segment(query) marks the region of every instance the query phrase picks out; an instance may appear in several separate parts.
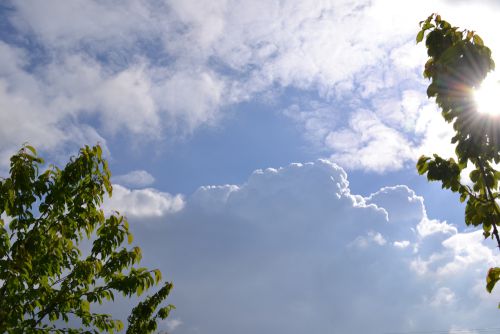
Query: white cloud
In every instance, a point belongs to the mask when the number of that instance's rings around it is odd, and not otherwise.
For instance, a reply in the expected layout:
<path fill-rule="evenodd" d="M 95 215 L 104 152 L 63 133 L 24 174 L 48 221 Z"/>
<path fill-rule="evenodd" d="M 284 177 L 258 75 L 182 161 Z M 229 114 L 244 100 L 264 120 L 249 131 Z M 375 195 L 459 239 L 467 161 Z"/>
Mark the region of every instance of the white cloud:
<path fill-rule="evenodd" d="M 413 44 L 418 21 L 435 11 L 448 13 L 452 22 L 484 32 L 485 40 L 494 42 L 493 30 L 485 22 L 494 21 L 499 9 L 487 7 L 473 8 L 479 15 L 470 17 L 470 5 L 452 5 L 446 1 L 426 1 L 413 4 L 385 0 L 369 1 L 289 1 L 277 3 L 266 1 L 234 1 L 220 0 L 202 4 L 191 0 L 165 2 L 129 0 L 116 4 L 96 1 L 74 1 L 70 3 L 52 0 L 41 5 L 35 1 L 16 2 L 8 17 L 20 35 L 36 40 L 43 51 L 40 57 L 27 48 L 2 52 L 6 66 L 0 76 L 12 86 L 2 96 L 10 108 L 22 109 L 25 119 L 44 118 L 37 129 L 31 129 L 17 120 L 10 122 L 9 127 L 23 141 L 47 142 L 46 148 L 61 147 L 71 142 L 65 126 L 68 122 L 78 129 L 83 118 L 94 117 L 99 121 L 91 125 L 95 133 L 104 138 L 126 132 L 138 142 L 170 138 L 172 134 L 185 135 L 206 124 L 217 124 L 227 106 L 275 92 L 279 97 L 283 97 L 283 88 L 290 87 L 307 92 L 317 92 L 320 106 L 309 108 L 300 105 L 293 118 L 305 127 L 305 136 L 313 140 L 346 167 L 380 172 L 402 168 L 422 152 L 426 153 L 438 139 L 443 143 L 449 141 L 449 128 L 443 127 L 438 116 L 427 116 L 421 68 L 425 58 L 424 46 Z M 452 153 L 451 145 L 445 144 L 438 150 Z M 11 150 L 14 144 L 5 142 L 2 151 Z"/>
<path fill-rule="evenodd" d="M 294 104 L 290 106 L 283 111 L 283 114 L 289 117 L 299 124 L 304 128 L 304 135 L 306 139 L 322 148 L 325 138 L 329 135 L 330 131 L 338 125 L 340 116 L 339 115 L 339 111 L 330 105 L 314 101 L 306 108 L 302 107 L 298 104 Z M 352 136 L 352 132 L 343 130 L 339 130 L 336 136 L 345 136 L 348 138 L 340 138 L 346 141 L 344 145 L 349 145 L 350 141 L 356 141 L 349 136 Z"/>
<path fill-rule="evenodd" d="M 481 231 L 474 231 L 476 232 L 457 234 L 442 242 L 446 251 L 450 251 L 453 255 L 453 260 L 438 269 L 438 273 L 442 275 L 450 275 L 465 268 L 481 263 L 489 267 L 495 266 L 495 263 L 498 263 L 498 256 L 494 255 L 491 248 L 487 247 L 480 242 L 484 239 Z"/>
<path fill-rule="evenodd" d="M 416 227 L 418 234 L 422 237 L 426 237 L 436 233 L 452 234 L 453 235 L 457 233 L 457 229 L 454 227 L 449 225 L 445 222 L 441 222 L 433 219 L 429 219 L 426 217 L 420 221 Z"/>
<path fill-rule="evenodd" d="M 137 243 L 145 245 L 144 253 L 150 255 L 175 285 L 171 301 L 178 307 L 174 315 L 184 322 L 175 332 L 189 333 L 199 327 L 208 332 L 227 333 L 283 332 L 301 333 L 305 331 L 355 333 L 371 331 L 413 331 L 433 329 L 467 328 L 496 313 L 496 296 L 489 296 L 483 291 L 481 299 L 475 291 L 479 279 L 483 281 L 489 265 L 500 260 L 488 243 L 483 244 L 478 232 L 471 233 L 460 232 L 445 222 L 439 222 L 427 217 L 423 199 L 406 186 L 387 187 L 365 198 L 350 192 L 346 173 L 338 166 L 324 159 L 314 163 L 292 164 L 283 168 L 271 168 L 255 171 L 244 185 L 202 187 L 187 199 L 183 210 L 168 216 L 162 224 L 149 224 L 135 232 Z M 427 233 L 420 233 L 418 225 L 432 224 Z M 439 314 L 430 306 L 439 304 Z M 412 251 L 403 251 L 399 248 L 411 246 Z M 363 317 L 363 322 L 351 321 Z"/>
<path fill-rule="evenodd" d="M 159 109 L 167 115 L 167 119 L 170 123 L 166 126 L 172 126 L 171 123 L 176 123 L 179 132 L 189 132 L 203 124 L 213 124 L 218 117 L 219 109 L 224 103 L 222 100 L 223 94 L 225 88 L 223 80 L 213 72 L 207 71 L 178 71 L 168 76 L 161 78 L 158 77 L 152 92 Z"/>
<path fill-rule="evenodd" d="M 388 89 L 379 87 L 373 88 L 374 83 L 364 82 L 363 87 L 359 86 L 359 90 L 348 97 L 356 101 L 349 104 L 328 108 L 313 102 L 305 106 L 295 104 L 285 110 L 284 114 L 290 117 L 304 129 L 304 136 L 315 146 L 332 153 L 331 159 L 346 168 L 353 169 L 361 169 L 378 172 L 398 170 L 414 164 L 415 160 L 423 154 L 430 155 L 436 153 L 444 157 L 452 157 L 454 152 L 454 146 L 450 142 L 454 132 L 451 125 L 445 122 L 433 102 L 427 100 L 426 95 L 414 89 L 406 89 L 399 92 L 394 92 L 395 87 Z M 356 96 L 362 96 L 367 93 L 366 100 L 357 100 Z M 342 119 L 341 113 L 346 114 Z"/>
<path fill-rule="evenodd" d="M 403 240 L 401 241 L 394 241 L 393 245 L 398 248 L 404 249 L 408 247 L 410 244 L 411 243 L 407 240 Z"/>
<path fill-rule="evenodd" d="M 421 220 L 426 216 L 423 196 L 419 196 L 411 189 L 404 185 L 398 185 L 394 186 L 382 187 L 380 190 L 366 197 L 366 202 L 374 204 L 385 209 L 385 210 L 389 212 L 387 218 L 389 221 L 408 222 L 412 223 L 416 221 Z M 398 209 L 400 207 L 406 207 L 407 211 L 402 211 Z"/>
<path fill-rule="evenodd" d="M 154 56 L 143 52 L 159 41 L 161 34 L 168 34 L 168 11 L 165 6 L 139 1 L 128 1 L 117 6 L 91 1 L 77 1 L 70 4 L 57 1 L 50 1 L 40 7 L 38 3 L 15 4 L 9 18 L 25 37 L 32 33 L 43 48 L 38 54 L 27 48 L 15 47 L 0 41 L 1 56 L 0 75 L 0 102 L 2 109 L 11 112 L 1 114 L 8 118 L 0 123 L 2 144 L 0 150 L 1 156 L 7 156 L 23 142 L 27 141 L 39 148 L 48 150 L 52 153 L 63 150 L 65 154 L 84 144 L 106 143 L 103 137 L 122 136 L 133 140 L 134 146 L 146 141 L 164 139 L 166 131 L 183 135 L 206 123 L 215 123 L 221 104 L 223 85 L 220 76 L 204 66 L 157 64 L 155 57 L 168 57 L 161 47 Z M 72 19 L 74 13 L 79 13 L 78 18 Z"/>
<path fill-rule="evenodd" d="M 71 151 L 85 144 L 94 144 L 98 142 L 105 146 L 107 141 L 102 137 L 121 135 L 137 144 L 148 140 L 164 138 L 163 130 L 167 128 L 180 134 L 189 132 L 201 124 L 213 122 L 216 118 L 216 112 L 220 99 L 222 86 L 207 73 L 178 74 L 168 75 L 155 78 L 153 84 L 149 67 L 141 61 L 119 72 L 110 72 L 101 64 L 91 59 L 80 56 L 69 56 L 40 70 L 36 74 L 27 72 L 24 68 L 23 55 L 22 51 L 0 42 L 5 62 L 0 65 L 0 107 L 7 112 L 0 114 L 0 137 L 1 141 L 0 150 L 2 156 L 8 157 L 24 142 L 29 142 L 37 148 L 48 151 L 53 154 L 64 150 L 66 156 L 68 147 Z M 1 159 L 5 165 L 7 159 Z"/>
<path fill-rule="evenodd" d="M 462 328 L 453 328 L 447 333 L 452 334 L 477 334 L 479 333 L 475 330 L 471 330 Z"/>
<path fill-rule="evenodd" d="M 353 242 L 348 245 L 361 248 L 364 248 L 369 247 L 371 243 L 381 246 L 385 245 L 387 242 L 383 236 L 379 233 L 376 233 L 372 231 L 369 231 L 366 236 L 358 236 Z"/>
<path fill-rule="evenodd" d="M 440 288 L 439 288 L 435 295 L 432 299 L 430 303 L 431 306 L 439 308 L 450 304 L 454 303 L 456 297 L 454 292 L 450 289 L 446 287 L 442 287 Z"/>
<path fill-rule="evenodd" d="M 135 217 L 140 218 L 162 217 L 166 215 L 180 211 L 185 205 L 182 195 L 173 195 L 150 188 L 131 190 L 117 184 L 113 184 L 113 195 L 105 201 L 103 207 L 105 212 L 109 213 L 113 211 L 117 211 L 125 215 L 129 218 Z"/>
<path fill-rule="evenodd" d="M 109 48 L 132 43 L 134 39 L 144 36 L 151 32 L 153 25 L 148 20 L 153 18 L 154 11 L 145 1 L 121 1 L 119 6 L 112 2 L 108 3 L 80 0 L 70 2 L 55 0 L 49 0 L 42 3 L 35 1 L 25 1 L 14 4 L 16 11 L 10 18 L 18 28 L 33 33 L 50 47 L 74 49 L 89 44 L 93 47 L 98 46 L 100 42 L 105 42 Z M 161 8 L 155 7 L 155 11 L 160 12 Z"/>
<path fill-rule="evenodd" d="M 143 187 L 148 186 L 154 183 L 155 179 L 151 174 L 146 171 L 142 170 L 135 170 L 126 174 L 114 176 L 112 179 L 114 183 L 122 184 L 126 186 L 137 187 Z"/>
<path fill-rule="evenodd" d="M 487 42 L 495 43 L 496 30 L 488 26 L 499 15 L 496 8 L 473 8 L 478 15 L 470 15 L 471 6 L 429 1 L 411 3 L 386 0 L 366 1 L 290 1 L 282 2 L 256 1 L 136 1 L 114 2 L 50 0 L 41 4 L 35 1 L 16 2 L 12 18 L 20 37 L 39 43 L 41 55 L 33 50 L 0 42 L 0 109 L 9 111 L 0 114 L 0 156 L 3 160 L 24 140 L 57 154 L 85 143 L 106 142 L 105 137 L 129 133 L 135 141 L 165 139 L 165 132 L 188 133 L 205 124 L 215 124 L 225 106 L 290 87 L 319 95 L 314 103 L 293 102 L 287 113 L 304 126 L 306 136 L 347 167 L 381 172 L 402 168 L 421 153 L 453 151 L 448 143 L 450 132 L 431 103 L 425 102 L 421 72 L 423 45 L 413 46 L 417 22 L 433 11 L 442 11 L 452 23 L 480 31 Z M 470 297 L 464 287 L 477 286 L 478 278 L 484 279 L 484 266 L 499 262 L 496 254 L 480 242 L 480 233 L 462 233 L 450 224 L 427 217 L 423 200 L 405 186 L 385 188 L 366 198 L 350 193 L 346 172 L 332 162 L 323 161 L 256 171 L 244 185 L 204 186 L 188 199 L 151 189 L 131 190 L 116 184 L 113 198 L 105 204 L 106 210 L 116 209 L 135 219 L 166 219 L 165 224 L 138 228 L 138 235 L 176 281 L 175 298 L 183 324 L 174 330 L 181 332 L 201 328 L 208 332 L 341 332 L 392 331 L 394 326 L 409 331 L 429 323 L 448 325 L 462 320 L 464 327 L 495 312 L 491 298 Z M 427 309 L 432 300 L 446 300 L 449 291 L 458 303 L 443 303 L 439 318 Z M 366 240 L 365 247 L 347 247 L 355 240 Z M 470 305 L 471 313 L 455 304 Z M 397 249 L 412 246 L 413 252 Z M 353 324 L 352 318 L 365 320 Z"/>
<path fill-rule="evenodd" d="M 178 327 L 182 325 L 183 322 L 179 319 L 171 317 L 168 318 L 164 320 L 160 320 L 158 326 L 161 330 L 161 328 L 165 328 L 165 331 L 161 331 L 158 333 L 162 334 L 166 334 L 174 332 Z"/>
<path fill-rule="evenodd" d="M 145 65 L 137 63 L 124 70 L 116 73 L 111 73 L 99 63 L 91 59 L 80 56 L 67 56 L 59 63 L 54 63 L 45 69 L 42 81 L 38 84 L 44 84 L 48 87 L 44 89 L 50 108 L 60 113 L 60 117 L 77 116 L 87 116 L 96 115 L 101 121 L 101 128 L 109 134 L 114 134 L 120 131 L 126 131 L 132 134 L 144 134 L 152 136 L 158 136 L 159 128 L 159 118 L 157 109 L 151 95 L 151 82 L 149 77 L 146 73 Z"/>
<path fill-rule="evenodd" d="M 10 155 L 19 149 L 22 143 L 28 142 L 41 150 L 48 150 L 56 157 L 64 151 L 65 156 L 68 149 L 72 151 L 83 144 L 93 144 L 100 142 L 106 150 L 106 140 L 92 127 L 86 124 L 79 124 L 75 122 L 72 113 L 52 107 L 50 103 L 58 103 L 49 99 L 51 95 L 44 91 L 46 87 L 31 74 L 24 70 L 26 63 L 26 53 L 19 49 L 0 42 L 0 53 L 2 57 L 0 64 L 0 109 L 4 112 L 0 112 L 0 147 L 1 167 L 5 166 Z"/>
<path fill-rule="evenodd" d="M 334 151 L 331 157 L 332 161 L 337 161 L 342 165 L 357 169 L 361 168 L 380 172 L 388 170 L 394 170 L 401 169 L 407 161 L 413 160 L 413 153 L 409 142 L 406 137 L 396 130 L 388 126 L 376 115 L 370 111 L 362 110 L 350 116 L 349 128 L 331 132 L 326 138 L 326 145 Z"/>

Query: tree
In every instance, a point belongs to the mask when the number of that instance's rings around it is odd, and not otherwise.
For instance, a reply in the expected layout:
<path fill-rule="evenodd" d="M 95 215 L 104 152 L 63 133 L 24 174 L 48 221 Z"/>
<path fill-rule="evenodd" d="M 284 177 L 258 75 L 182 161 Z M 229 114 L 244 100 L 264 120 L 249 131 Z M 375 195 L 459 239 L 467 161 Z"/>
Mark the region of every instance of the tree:
<path fill-rule="evenodd" d="M 426 174 L 428 181 L 441 181 L 443 187 L 459 194 L 461 203 L 466 201 L 465 214 L 465 224 L 482 227 L 485 238 L 492 237 L 500 249 L 500 238 L 498 228 L 500 221 L 500 210 L 498 205 L 500 172 L 493 165 L 500 163 L 500 117 L 478 112 L 478 108 L 473 98 L 473 93 L 480 85 L 490 71 L 494 70 L 495 65 L 491 57 L 491 51 L 474 31 L 464 30 L 452 26 L 438 15 L 434 14 L 420 23 L 421 29 L 417 36 L 417 43 L 424 40 L 429 58 L 425 66 L 424 77 L 431 80 L 426 93 L 429 98 L 435 98 L 445 120 L 453 125 L 455 133 L 451 143 L 456 144 L 456 158 L 444 159 L 435 154 L 431 157 L 423 156 L 418 160 L 417 169 L 419 174 Z M 490 293 L 500 278 L 500 268 L 489 268 L 486 280 L 486 289 Z M 460 175 L 469 164 L 473 169 L 469 175 L 472 185 L 470 186 L 461 181 Z"/>
<path fill-rule="evenodd" d="M 124 326 L 120 320 L 114 320 L 110 315 L 90 312 L 92 307 L 107 300 L 113 301 L 115 292 L 127 296 L 138 295 L 161 281 L 161 271 L 135 267 L 142 257 L 140 248 L 123 246 L 125 239 L 130 244 L 134 241 L 126 219 L 117 212 L 106 218 L 100 207 L 106 195 L 111 195 L 110 171 L 99 146 L 82 148 L 77 157 L 73 157 L 62 170 L 52 165 L 40 173 L 43 162 L 33 147 L 26 145 L 10 159 L 10 176 L 0 180 L 0 333 L 30 333 L 35 332 L 78 333 L 119 332 Z M 173 285 L 167 282 L 154 294 L 148 297 L 134 308 L 129 316 L 127 333 L 150 333 L 156 329 L 158 319 L 165 319 L 173 306 L 169 305 L 157 309 L 169 293 Z M 66 328 L 69 319 L 80 328 Z M 67 322 L 61 329 L 52 322 L 64 323 L 60 320 Z"/>

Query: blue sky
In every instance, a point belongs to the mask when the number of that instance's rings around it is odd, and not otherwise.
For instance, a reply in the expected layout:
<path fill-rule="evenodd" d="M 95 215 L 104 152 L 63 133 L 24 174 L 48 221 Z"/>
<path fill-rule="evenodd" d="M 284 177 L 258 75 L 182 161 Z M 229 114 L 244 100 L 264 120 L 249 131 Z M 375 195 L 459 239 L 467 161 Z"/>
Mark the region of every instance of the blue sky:
<path fill-rule="evenodd" d="M 161 327 L 171 333 L 334 333 L 442 331 L 450 333 L 476 333 L 475 328 L 497 327 L 499 294 L 488 295 L 484 289 L 486 270 L 500 262 L 492 241 L 463 225 L 463 208 L 454 196 L 416 174 L 415 161 L 422 154 L 452 155 L 451 131 L 425 93 L 427 84 L 421 75 L 426 58 L 424 45 L 414 45 L 419 22 L 435 11 L 455 25 L 477 31 L 496 54 L 500 43 L 497 35 L 500 6 L 493 1 L 428 1 L 410 2 L 385 0 L 333 1 L 177 1 L 149 0 L 103 1 L 86 0 L 4 1 L 0 9 L 0 173 L 7 174 L 9 156 L 26 141 L 35 146 L 48 161 L 62 164 L 83 145 L 100 143 L 105 149 L 113 174 L 114 196 L 105 203 L 105 210 L 117 209 L 127 215 L 138 243 L 144 250 L 144 264 L 161 269 L 165 278 L 175 282 L 170 300 L 178 307 Z M 129 306 L 125 300 L 103 308 L 123 319 Z"/>

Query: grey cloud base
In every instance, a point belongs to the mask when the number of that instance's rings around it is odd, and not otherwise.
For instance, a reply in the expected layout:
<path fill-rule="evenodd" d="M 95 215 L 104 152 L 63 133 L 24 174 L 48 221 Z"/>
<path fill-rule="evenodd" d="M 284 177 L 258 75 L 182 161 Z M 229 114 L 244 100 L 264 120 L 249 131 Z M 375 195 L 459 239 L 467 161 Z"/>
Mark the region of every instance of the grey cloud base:
<path fill-rule="evenodd" d="M 184 208 L 150 224 L 132 220 L 137 242 L 142 245 L 147 265 L 159 265 L 167 279 L 173 279 L 175 287 L 171 301 L 178 307 L 171 317 L 176 323 L 175 333 L 374 333 L 461 328 L 475 328 L 480 321 L 497 316 L 495 307 L 498 296 L 489 296 L 484 289 L 484 277 L 488 265 L 499 262 L 498 256 L 482 243 L 480 232 L 459 232 L 454 226 L 427 217 L 423 200 L 406 186 L 386 187 L 366 198 L 350 193 L 346 174 L 338 165 L 319 159 L 316 163 L 292 164 L 284 168 L 260 170 L 253 173 L 245 184 L 202 187 L 186 200 Z"/>

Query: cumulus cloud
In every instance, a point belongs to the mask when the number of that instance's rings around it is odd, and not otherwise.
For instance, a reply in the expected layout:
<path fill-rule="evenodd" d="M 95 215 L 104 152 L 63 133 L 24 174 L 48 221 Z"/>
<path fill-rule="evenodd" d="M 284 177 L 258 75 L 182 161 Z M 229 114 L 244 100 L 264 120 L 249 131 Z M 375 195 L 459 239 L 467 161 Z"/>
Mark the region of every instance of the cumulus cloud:
<path fill-rule="evenodd" d="M 116 183 L 113 187 L 113 193 L 111 197 L 106 200 L 103 206 L 105 212 L 109 213 L 113 211 L 117 211 L 129 217 L 143 218 L 162 217 L 168 214 L 178 212 L 183 208 L 185 203 L 182 195 L 173 195 L 151 188 L 131 190 Z"/>
<path fill-rule="evenodd" d="M 482 243 L 480 232 L 460 232 L 455 226 L 427 217 L 423 198 L 405 186 L 386 187 L 367 197 L 351 194 L 346 173 L 341 167 L 326 160 L 319 160 L 313 163 L 294 164 L 281 168 L 271 168 L 255 171 L 243 185 L 203 186 L 187 199 L 182 210 L 170 215 L 160 224 L 151 224 L 134 232 L 137 242 L 144 245 L 145 260 L 160 266 L 166 277 L 174 281 L 175 287 L 171 300 L 177 307 L 174 316 L 183 323 L 173 332 L 190 333 L 199 330 L 221 333 L 287 332 L 294 333 L 330 331 L 344 333 L 439 330 L 458 328 L 471 328 L 496 312 L 496 296 L 489 296 L 484 290 L 484 276 L 489 265 L 500 260 L 494 249 Z"/>

